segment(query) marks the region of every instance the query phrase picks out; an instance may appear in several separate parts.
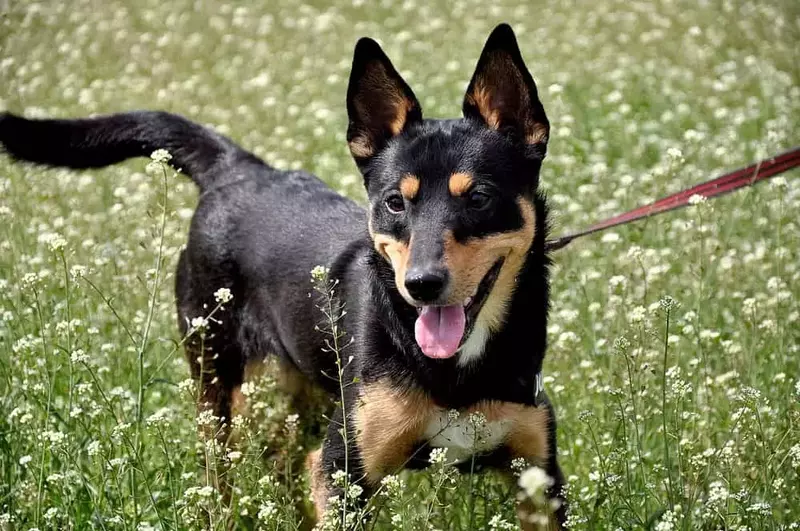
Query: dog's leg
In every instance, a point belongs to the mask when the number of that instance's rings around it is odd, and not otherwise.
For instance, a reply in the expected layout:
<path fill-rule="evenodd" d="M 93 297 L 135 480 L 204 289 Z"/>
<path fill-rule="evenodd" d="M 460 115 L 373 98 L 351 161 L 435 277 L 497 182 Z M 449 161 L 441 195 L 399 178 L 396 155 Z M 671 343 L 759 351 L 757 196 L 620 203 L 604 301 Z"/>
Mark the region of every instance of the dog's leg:
<path fill-rule="evenodd" d="M 321 447 L 307 455 L 306 464 L 310 477 L 312 499 L 317 522 L 321 522 L 325 519 L 340 519 L 339 512 L 346 495 L 345 486 L 357 484 L 364 490 L 357 500 L 347 495 L 347 513 L 353 514 L 358 512 L 364 501 L 372 494 L 375 485 L 363 472 L 363 466 L 360 449 L 357 442 L 355 432 L 356 428 L 351 414 L 343 416 L 341 407 L 337 409 L 329 425 Z M 332 513 L 331 501 L 334 497 L 338 498 L 337 513 Z"/>
<path fill-rule="evenodd" d="M 240 386 L 243 375 L 242 356 L 236 344 L 228 340 L 229 334 L 221 326 L 219 330 L 209 329 L 204 337 L 199 334 L 188 337 L 185 348 L 193 379 L 198 383 L 197 400 L 197 417 L 199 434 L 205 446 L 202 466 L 205 470 L 206 482 L 216 487 L 222 496 L 224 503 L 229 503 L 231 492 L 228 465 L 224 456 L 231 437 L 231 421 L 236 389 Z"/>
<path fill-rule="evenodd" d="M 557 461 L 556 430 L 555 412 L 547 400 L 539 407 L 526 407 L 520 410 L 509 444 L 515 456 L 525 458 L 530 464 L 542 467 L 552 481 L 552 485 L 545 491 L 545 496 L 552 508 L 534 507 L 530 499 L 525 497 L 518 503 L 517 510 L 523 531 L 557 531 L 562 529 L 566 519 L 566 502 L 562 494 L 564 483 L 563 475 Z M 547 519 L 545 524 L 539 523 L 533 516 L 538 510 L 539 514 Z"/>
<path fill-rule="evenodd" d="M 518 477 L 509 473 L 508 475 L 517 492 L 517 512 L 522 531 L 561 531 L 566 520 L 567 505 L 561 492 L 564 486 L 564 478 L 556 459 L 552 455 L 544 469 L 553 482 L 552 486 L 546 490 L 545 497 L 549 503 L 553 503 L 557 508 L 548 514 L 548 510 L 536 506 L 518 486 Z M 547 516 L 547 523 L 540 523 L 534 515 Z"/>
<path fill-rule="evenodd" d="M 427 421 L 434 408 L 432 401 L 420 390 L 399 388 L 386 381 L 378 381 L 349 387 L 351 398 L 347 401 L 347 439 L 343 437 L 342 409 L 338 407 L 336 415 L 330 424 L 322 448 L 310 454 L 307 460 L 312 484 L 312 495 L 318 520 L 322 518 L 328 507 L 328 501 L 331 496 L 343 496 L 341 486 L 334 484 L 332 477 L 335 472 L 347 470 L 351 482 L 359 484 L 365 491 L 359 498 L 366 500 L 386 475 L 398 472 L 403 468 L 422 436 Z"/>
<path fill-rule="evenodd" d="M 519 489 L 517 496 L 517 512 L 523 531 L 556 531 L 562 529 L 566 518 L 566 503 L 562 495 L 564 483 L 563 475 L 557 462 L 555 414 L 550 404 L 546 399 L 538 407 L 507 403 L 487 403 L 476 409 L 484 413 L 489 422 L 501 420 L 511 421 L 512 427 L 506 442 L 512 458 L 523 458 L 529 465 L 541 467 L 553 481 L 551 487 L 546 490 L 545 497 L 551 507 L 538 507 Z M 513 479 L 516 487 L 517 480 L 509 473 L 509 477 Z M 546 523 L 542 523 L 541 518 L 546 518 Z"/>

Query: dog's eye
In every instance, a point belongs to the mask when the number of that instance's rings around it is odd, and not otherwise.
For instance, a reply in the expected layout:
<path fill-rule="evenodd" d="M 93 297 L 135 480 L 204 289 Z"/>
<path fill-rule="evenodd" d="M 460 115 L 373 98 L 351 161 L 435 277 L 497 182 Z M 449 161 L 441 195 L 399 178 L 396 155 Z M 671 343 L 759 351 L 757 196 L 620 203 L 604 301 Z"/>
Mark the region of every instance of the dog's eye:
<path fill-rule="evenodd" d="M 491 205 L 493 199 L 492 195 L 480 190 L 475 190 L 469 193 L 468 199 L 470 208 L 478 210 L 482 210 L 486 208 Z"/>
<path fill-rule="evenodd" d="M 391 213 L 396 214 L 402 213 L 405 209 L 405 203 L 403 197 L 399 194 L 394 194 L 389 196 L 385 200 L 385 204 L 387 208 Z"/>

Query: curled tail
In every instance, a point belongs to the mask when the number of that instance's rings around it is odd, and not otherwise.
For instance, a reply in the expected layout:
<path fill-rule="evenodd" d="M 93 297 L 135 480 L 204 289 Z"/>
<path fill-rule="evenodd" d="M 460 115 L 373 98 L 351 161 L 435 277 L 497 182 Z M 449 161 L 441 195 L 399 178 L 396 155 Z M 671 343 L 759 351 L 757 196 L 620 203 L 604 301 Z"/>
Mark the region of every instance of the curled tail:
<path fill-rule="evenodd" d="M 90 168 L 106 166 L 134 157 L 148 156 L 157 149 L 167 149 L 172 156 L 171 164 L 190 176 L 202 190 L 211 185 L 214 173 L 210 170 L 247 158 L 254 161 L 258 160 L 223 136 L 177 115 L 159 111 L 136 111 L 84 119 L 28 119 L 8 113 L 0 113 L 0 146 L 14 158 L 42 164 L 75 168 Z"/>

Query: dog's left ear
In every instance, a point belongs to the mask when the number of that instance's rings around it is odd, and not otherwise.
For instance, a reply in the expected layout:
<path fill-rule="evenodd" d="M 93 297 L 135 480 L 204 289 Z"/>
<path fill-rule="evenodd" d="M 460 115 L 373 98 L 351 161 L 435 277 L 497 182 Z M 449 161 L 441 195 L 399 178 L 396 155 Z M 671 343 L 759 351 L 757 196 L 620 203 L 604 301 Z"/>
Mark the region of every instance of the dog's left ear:
<path fill-rule="evenodd" d="M 400 134 L 412 124 L 422 120 L 421 106 L 412 91 L 393 66 L 377 42 L 368 38 L 361 38 L 356 45 L 347 94 L 347 108 L 349 120 L 347 139 L 351 153 L 360 168 L 382 149 L 391 138 Z"/>
<path fill-rule="evenodd" d="M 478 120 L 487 127 L 508 135 L 523 145 L 526 156 L 540 160 L 544 158 L 549 135 L 549 123 L 539 98 L 535 83 L 523 60 L 513 31 L 508 24 L 500 24 L 490 35 L 480 57 L 474 74 L 469 84 L 463 105 L 463 113 L 466 118 Z"/>

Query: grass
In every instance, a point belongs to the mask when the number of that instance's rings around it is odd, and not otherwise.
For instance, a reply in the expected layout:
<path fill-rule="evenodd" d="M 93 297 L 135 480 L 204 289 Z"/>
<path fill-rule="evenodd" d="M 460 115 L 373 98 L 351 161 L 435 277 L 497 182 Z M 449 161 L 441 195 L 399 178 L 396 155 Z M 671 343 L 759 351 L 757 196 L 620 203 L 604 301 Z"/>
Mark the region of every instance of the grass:
<path fill-rule="evenodd" d="M 799 10 L 793 1 L 518 2 L 354 2 L 327 8 L 322 1 L 259 0 L 241 5 L 216 1 L 78 0 L 71 2 L 6 2 L 0 28 L 0 106 L 28 115 L 75 116 L 139 108 L 164 108 L 212 125 L 278 167 L 310 169 L 344 193 L 363 200 L 360 178 L 346 151 L 344 94 L 353 44 L 361 34 L 377 37 L 416 92 L 427 116 L 455 116 L 484 39 L 497 21 L 512 22 L 554 128 L 543 174 L 559 234 L 791 146 L 800 140 Z M 192 396 L 196 391 L 179 345 L 171 292 L 174 268 L 197 194 L 181 176 L 144 173 L 144 160 L 95 171 L 44 170 L 0 158 L 0 529 L 296 529 L 308 485 L 295 464 L 316 442 L 301 430 L 269 376 L 248 387 L 251 417 L 240 420 L 241 446 L 226 449 L 200 441 Z M 556 254 L 545 386 L 558 410 L 560 459 L 568 477 L 572 529 L 798 529 L 800 525 L 800 306 L 800 184 L 796 170 L 783 178 L 707 203 L 582 240 Z M 394 475 L 374 502 L 374 529 L 506 529 L 515 520 L 506 489 L 492 477 L 458 478 L 452 468 L 437 466 L 430 472 Z M 234 484 L 232 509 L 224 508 L 215 484 L 220 473 Z M 230 469 L 214 469 L 220 451 Z"/>

